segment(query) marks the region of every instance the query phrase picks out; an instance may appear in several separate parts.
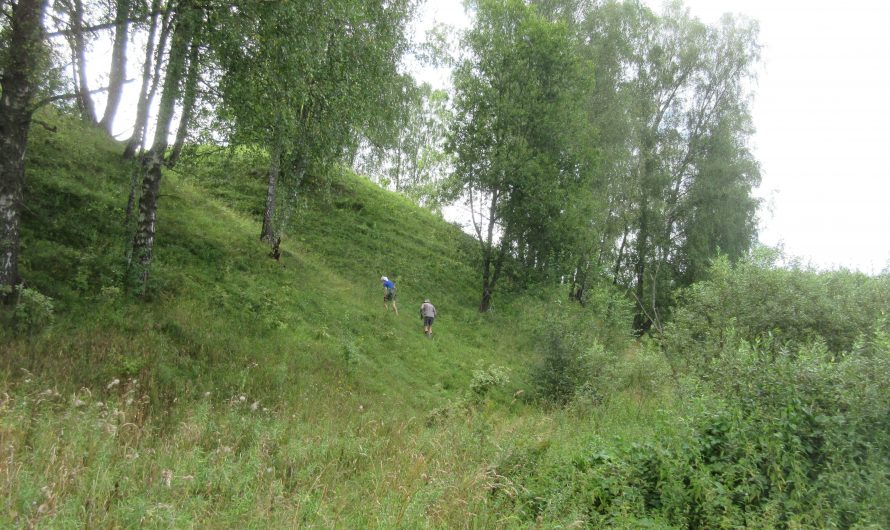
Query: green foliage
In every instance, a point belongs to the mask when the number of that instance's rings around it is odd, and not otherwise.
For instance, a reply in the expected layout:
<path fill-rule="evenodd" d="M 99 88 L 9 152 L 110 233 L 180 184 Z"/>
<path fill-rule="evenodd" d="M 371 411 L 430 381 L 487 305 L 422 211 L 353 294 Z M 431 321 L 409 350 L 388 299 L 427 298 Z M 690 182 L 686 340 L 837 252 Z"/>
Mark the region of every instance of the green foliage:
<path fill-rule="evenodd" d="M 417 203 L 436 208 L 442 201 L 442 185 L 449 167 L 450 159 L 444 148 L 446 133 L 452 119 L 449 103 L 449 95 L 443 90 L 433 89 L 427 83 L 417 85 L 412 78 L 406 76 L 396 108 L 391 130 L 369 131 L 365 134 L 374 136 L 362 142 L 356 154 L 354 165 L 359 173 L 375 180 L 383 187 L 404 193 Z"/>
<path fill-rule="evenodd" d="M 395 121 L 390 112 L 404 82 L 396 67 L 406 46 L 406 36 L 403 27 L 410 14 L 411 4 L 403 0 L 381 3 L 338 0 L 324 4 L 313 2 L 237 2 L 237 8 L 223 8 L 214 13 L 209 45 L 222 71 L 220 82 L 221 101 L 217 111 L 220 121 L 230 125 L 230 140 L 238 144 L 257 145 L 268 150 L 274 171 L 281 174 L 277 201 L 287 205 L 291 203 L 305 175 L 326 173 L 356 147 L 358 132 Z"/>
<path fill-rule="evenodd" d="M 684 388 L 690 397 L 685 413 L 671 419 L 674 427 L 644 441 L 615 443 L 612 448 L 598 440 L 569 457 L 559 456 L 555 462 L 541 457 L 521 467 L 508 458 L 498 466 L 498 473 L 524 493 L 508 501 L 522 520 L 574 521 L 593 526 L 642 526 L 649 523 L 661 528 L 706 528 L 885 527 L 890 521 L 886 503 L 890 486 L 882 469 L 890 453 L 887 421 L 890 398 L 881 389 L 890 383 L 890 357 L 885 349 L 880 357 L 868 359 L 849 357 L 831 363 L 818 348 L 798 350 L 796 355 L 776 359 L 769 353 L 745 345 L 734 355 L 724 357 L 715 373 L 721 375 L 704 385 Z"/>
<path fill-rule="evenodd" d="M 602 150 L 590 224 L 596 227 L 586 263 L 604 263 L 616 282 L 630 289 L 637 307 L 636 329 L 660 328 L 673 304 L 672 289 L 700 279 L 710 260 L 720 252 L 735 260 L 743 256 L 755 241 L 757 200 L 751 196 L 760 179 L 759 168 L 747 144 L 752 131 L 749 108 L 750 84 L 760 53 L 756 22 L 727 16 L 716 25 L 707 25 L 696 19 L 679 3 L 669 3 L 659 15 L 641 3 L 610 1 L 583 6 L 576 24 L 582 55 L 594 65 L 595 84 L 586 101 L 591 105 L 590 119 L 597 132 L 596 145 Z M 590 267 L 582 260 L 581 271 Z"/>
<path fill-rule="evenodd" d="M 21 334 L 33 335 L 51 325 L 54 319 L 54 309 L 53 300 L 34 289 L 18 286 L 15 293 L 16 301 L 11 317 L 15 330 Z"/>
<path fill-rule="evenodd" d="M 591 378 L 591 367 L 584 355 L 585 344 L 577 331 L 572 329 L 571 323 L 565 324 L 551 321 L 540 334 L 538 349 L 541 358 L 532 370 L 531 375 L 538 397 L 562 405 L 572 398 L 580 387 Z"/>
<path fill-rule="evenodd" d="M 732 266 L 725 257 L 715 261 L 709 270 L 708 279 L 695 284 L 682 293 L 680 305 L 662 338 L 665 347 L 677 363 L 706 361 L 721 354 L 724 349 L 732 351 L 740 340 L 758 341 L 774 353 L 785 347 L 821 340 L 834 355 L 850 351 L 861 335 L 872 327 L 890 304 L 890 277 L 884 275 L 873 277 L 843 270 L 826 272 L 819 272 L 799 267 L 784 268 L 776 266 L 772 259 L 765 262 L 755 256 Z"/>
<path fill-rule="evenodd" d="M 474 370 L 470 384 L 470 390 L 474 399 L 478 401 L 485 399 L 492 390 L 503 387 L 509 383 L 509 370 L 501 366 L 491 365 L 487 368 L 482 368 Z"/>
<path fill-rule="evenodd" d="M 466 392 L 448 400 L 442 405 L 431 410 L 426 416 L 426 426 L 433 426 L 442 425 L 449 421 L 459 418 L 471 418 L 492 405 L 497 399 L 494 393 L 505 388 L 510 382 L 509 373 L 511 369 L 492 364 L 487 367 L 481 367 L 473 370 L 471 379 Z"/>
<path fill-rule="evenodd" d="M 513 0 L 506 2 L 480 1 L 474 28 L 465 35 L 467 55 L 455 72 L 455 115 L 448 141 L 448 151 L 454 155 L 454 172 L 451 184 L 455 195 L 464 195 L 474 215 L 473 224 L 481 248 L 483 288 L 482 312 L 486 310 L 508 249 L 515 247 L 519 264 L 544 271 L 575 247 L 578 228 L 583 221 L 583 204 L 593 158 L 592 147 L 585 143 L 588 136 L 586 111 L 576 103 L 589 85 L 590 73 L 577 55 L 567 26 L 548 21 L 523 1 Z M 496 229 L 501 241 L 493 239 Z"/>
<path fill-rule="evenodd" d="M 511 299 L 503 298 L 503 316 L 480 317 L 476 312 L 470 238 L 435 215 L 345 170 L 308 180 L 293 236 L 283 241 L 281 262 L 270 261 L 256 235 L 266 154 L 250 149 L 202 150 L 163 177 L 168 185 L 159 214 L 153 285 L 144 300 L 123 294 L 119 282 L 125 238 L 122 212 L 132 167 L 120 158 L 121 146 L 73 120 L 45 117 L 59 132 L 36 128 L 29 151 L 29 192 L 36 207 L 22 218 L 28 257 L 21 271 L 29 286 L 53 298 L 54 324 L 32 339 L 5 334 L 0 344 L 0 436 L 18 466 L 0 477 L 0 526 L 161 526 L 248 527 L 263 524 L 277 526 L 458 526 L 487 499 L 478 471 L 490 461 L 505 413 L 525 407 L 523 401 L 508 405 L 516 387 L 501 380 L 502 370 L 515 373 L 529 361 L 523 332 L 510 323 Z M 383 272 L 398 282 L 400 316 L 383 311 L 378 278 Z M 425 337 L 415 311 L 428 296 L 440 310 L 434 341 Z M 470 402 L 474 368 L 495 366 L 482 402 Z M 436 408 L 465 400 L 470 408 L 429 425 L 419 420 Z M 494 513 L 479 519 L 494 525 Z"/>
<path fill-rule="evenodd" d="M 559 300 L 552 301 L 547 305 L 546 312 L 536 324 L 534 346 L 538 357 L 530 370 L 530 378 L 538 398 L 556 404 L 564 404 L 571 400 L 581 388 L 587 386 L 588 392 L 597 392 L 596 388 L 591 388 L 595 369 L 594 360 L 600 361 L 604 356 L 604 351 L 595 338 L 588 313 Z"/>
<path fill-rule="evenodd" d="M 240 145 L 227 148 L 199 147 L 190 156 L 184 157 L 177 167 L 188 179 L 201 183 L 214 198 L 218 199 L 234 210 L 253 219 L 262 219 L 263 205 L 257 198 L 265 195 L 266 185 L 266 169 L 269 164 L 269 155 L 264 149 L 249 145 Z"/>
<path fill-rule="evenodd" d="M 717 262 L 708 281 L 689 289 L 675 325 L 661 342 L 628 343 L 628 308 L 609 281 L 587 287 L 583 306 L 566 302 L 563 287 L 545 283 L 525 294 L 506 293 L 492 314 L 476 312 L 477 243 L 452 225 L 344 169 L 308 175 L 279 263 L 256 238 L 268 159 L 266 148 L 196 149 L 196 156 L 165 177 L 169 185 L 159 214 L 154 285 L 145 299 L 130 299 L 120 288 L 123 204 L 132 167 L 119 159 L 120 146 L 92 130 L 50 115 L 60 132 L 35 129 L 29 151 L 31 209 L 23 215 L 24 277 L 31 289 L 29 320 L 50 314 L 55 323 L 32 337 L 4 336 L 0 348 L 0 432 L 6 465 L 0 476 L 0 527 L 537 527 L 712 528 L 889 527 L 890 341 L 886 318 L 886 279 L 764 267 Z M 415 311 L 424 298 L 433 299 L 440 312 L 435 340 L 424 338 Z M 383 310 L 378 277 L 384 273 L 398 283 L 401 316 Z M 530 34 L 546 43 L 551 26 L 530 15 Z M 769 289 L 793 303 L 792 319 L 770 303 Z M 292 9 L 295 5 L 245 5 L 254 10 Z M 766 327 L 757 310 L 782 325 Z M 569 406 L 539 407 L 546 398 Z M 520 399 L 538 389 L 540 400 Z"/>

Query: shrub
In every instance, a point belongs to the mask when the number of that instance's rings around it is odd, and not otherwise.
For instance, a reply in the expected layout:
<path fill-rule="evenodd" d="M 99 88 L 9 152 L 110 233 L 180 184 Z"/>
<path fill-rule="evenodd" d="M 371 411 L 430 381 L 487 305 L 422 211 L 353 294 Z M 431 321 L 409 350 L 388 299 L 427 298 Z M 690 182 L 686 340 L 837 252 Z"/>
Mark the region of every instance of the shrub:
<path fill-rule="evenodd" d="M 585 306 L 559 299 L 525 303 L 522 325 L 533 330 L 533 340 L 531 345 L 537 355 L 537 359 L 530 368 L 530 377 L 536 396 L 543 401 L 558 405 L 563 405 L 580 394 L 597 402 L 624 382 L 623 362 L 616 353 L 630 347 L 630 333 L 625 321 L 624 327 L 608 319 L 623 314 L 620 303 L 609 309 L 610 299 L 607 292 L 590 289 L 590 303 Z M 602 294 L 601 299 L 591 297 Z M 611 310 L 612 317 L 605 318 Z"/>
<path fill-rule="evenodd" d="M 739 263 L 734 267 L 724 258 L 715 261 L 709 272 L 709 279 L 695 284 L 682 293 L 679 304 L 661 339 L 675 367 L 680 368 L 688 363 L 706 363 L 723 351 L 731 351 L 738 346 L 740 340 L 757 341 L 775 354 L 784 348 L 791 350 L 821 340 L 832 353 L 850 351 L 863 331 L 869 328 L 884 308 L 890 307 L 890 274 L 873 277 L 847 271 L 818 272 L 801 268 L 778 268 L 770 261 L 764 262 L 751 259 Z"/>
<path fill-rule="evenodd" d="M 734 354 L 720 357 L 709 381 L 689 389 L 688 395 L 699 395 L 665 432 L 653 439 L 629 443 L 617 439 L 615 449 L 604 448 L 601 442 L 550 467 L 517 467 L 506 459 L 496 470 L 523 495 L 503 501 L 514 504 L 514 511 L 526 521 L 561 520 L 571 513 L 573 523 L 596 527 L 652 524 L 661 528 L 739 528 L 890 527 L 890 483 L 885 466 L 890 459 L 890 397 L 885 390 L 890 384 L 890 350 L 884 348 L 874 357 L 848 355 L 833 361 L 825 346 L 814 345 L 777 358 L 769 351 L 744 344 Z"/>
<path fill-rule="evenodd" d="M 540 356 L 538 363 L 531 369 L 531 378 L 538 396 L 542 399 L 557 404 L 564 404 L 572 398 L 580 387 L 591 379 L 591 366 L 588 359 L 584 354 L 587 343 L 578 331 L 572 329 L 572 322 L 566 323 L 552 319 L 545 323 L 544 329 L 539 330 L 536 348 Z"/>
<path fill-rule="evenodd" d="M 470 385 L 470 390 L 472 394 L 477 401 L 484 399 L 492 389 L 502 387 L 509 383 L 508 368 L 492 365 L 487 368 L 474 370 L 472 379 Z"/>
<path fill-rule="evenodd" d="M 34 289 L 17 286 L 16 291 L 16 303 L 8 317 L 12 322 L 13 329 L 19 334 L 32 336 L 50 326 L 54 320 L 54 306 L 52 298 L 46 296 Z"/>

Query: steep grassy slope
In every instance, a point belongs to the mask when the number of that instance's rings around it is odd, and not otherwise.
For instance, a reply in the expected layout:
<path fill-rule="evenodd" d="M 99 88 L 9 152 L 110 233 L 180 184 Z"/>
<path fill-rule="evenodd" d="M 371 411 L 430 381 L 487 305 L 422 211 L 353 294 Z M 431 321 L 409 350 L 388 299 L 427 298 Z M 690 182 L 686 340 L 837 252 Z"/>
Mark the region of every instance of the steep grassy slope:
<path fill-rule="evenodd" d="M 549 420 L 516 395 L 528 395 L 526 369 L 531 357 L 527 328 L 544 314 L 541 301 L 528 297 L 511 304 L 503 294 L 492 314 L 479 316 L 471 240 L 455 227 L 352 174 L 305 183 L 278 263 L 266 257 L 268 248 L 257 240 L 263 193 L 262 157 L 248 151 L 229 157 L 213 153 L 164 176 L 152 286 L 145 300 L 126 294 L 121 287 L 128 233 L 122 222 L 133 166 L 119 159 L 120 146 L 64 117 L 46 116 L 59 130 L 35 129 L 30 154 L 22 268 L 27 286 L 53 298 L 55 321 L 51 327 L 21 336 L 4 331 L 0 367 L 0 444 L 4 452 L 0 482 L 3 526 L 154 526 L 163 527 L 342 526 L 493 525 L 499 516 L 482 508 L 489 503 L 490 463 L 503 446 L 550 429 Z M 424 297 L 432 299 L 440 311 L 432 341 L 423 336 L 417 310 Z M 400 315 L 384 312 L 379 278 L 383 273 L 397 281 Z M 500 372 L 510 373 L 510 384 L 499 383 Z"/>
<path fill-rule="evenodd" d="M 231 391 L 247 391 L 269 399 L 279 396 L 308 373 L 361 372 L 355 384 L 378 384 L 427 408 L 440 388 L 464 387 L 471 367 L 479 361 L 513 365 L 524 361 L 512 333 L 498 335 L 489 318 L 476 315 L 476 275 L 470 263 L 471 241 L 455 227 L 358 177 L 344 175 L 331 181 L 310 183 L 284 243 L 281 264 L 266 258 L 267 248 L 257 240 L 257 217 L 263 198 L 262 162 L 247 155 L 227 159 L 218 153 L 210 171 L 195 166 L 167 174 L 163 185 L 156 254 L 148 302 L 136 301 L 120 292 L 127 236 L 122 222 L 128 184 L 133 168 L 118 158 L 119 147 L 88 131 L 66 128 L 57 133 L 37 130 L 31 152 L 23 269 L 28 285 L 55 299 L 58 318 L 53 341 L 67 337 L 96 344 L 73 372 L 94 385 L 143 365 L 158 370 L 169 364 L 170 358 L 154 365 L 150 354 L 139 355 L 142 344 L 153 344 L 172 354 L 179 372 L 168 382 L 181 385 L 190 370 L 213 373 L 216 387 L 221 375 Z M 423 338 L 416 311 L 425 296 L 431 298 L 440 309 L 435 341 Z M 381 274 L 397 281 L 401 314 L 387 314 L 382 308 Z M 253 384 L 234 377 L 242 363 L 263 364 Z M 193 381 L 192 396 L 207 390 L 201 382 Z M 25 347 L 41 348 L 39 339 Z"/>
<path fill-rule="evenodd" d="M 443 528 L 885 528 L 890 527 L 890 396 L 890 335 L 884 315 L 862 330 L 888 297 L 886 278 L 871 280 L 841 275 L 851 310 L 826 313 L 836 298 L 810 273 L 718 264 L 713 279 L 698 284 L 660 342 L 627 340 L 622 295 L 606 287 L 594 291 L 585 309 L 567 302 L 558 285 L 528 294 L 497 293 L 493 313 L 478 315 L 473 242 L 459 229 L 352 174 L 308 179 L 281 215 L 289 222 L 280 263 L 257 238 L 264 194 L 262 152 L 204 152 L 164 176 L 152 286 L 142 299 L 121 289 L 130 230 L 122 223 L 133 166 L 120 159 L 121 146 L 65 117 L 42 116 L 57 131 L 35 128 L 30 151 L 22 268 L 29 289 L 19 305 L 15 330 L 0 327 L 0 528 Z M 824 338 L 785 343 L 739 334 L 743 322 L 778 322 L 786 306 L 855 338 L 849 351 L 830 351 Z M 417 310 L 426 296 L 441 310 L 432 341 L 423 336 Z M 379 278 L 383 273 L 398 282 L 400 314 L 383 311 Z M 770 309 L 752 286 L 789 285 L 780 312 Z M 535 392 L 569 382 L 563 407 L 551 408 Z M 806 329 L 793 329 L 789 336 L 807 337 Z M 47 326 L 50 303 L 56 318 Z"/>

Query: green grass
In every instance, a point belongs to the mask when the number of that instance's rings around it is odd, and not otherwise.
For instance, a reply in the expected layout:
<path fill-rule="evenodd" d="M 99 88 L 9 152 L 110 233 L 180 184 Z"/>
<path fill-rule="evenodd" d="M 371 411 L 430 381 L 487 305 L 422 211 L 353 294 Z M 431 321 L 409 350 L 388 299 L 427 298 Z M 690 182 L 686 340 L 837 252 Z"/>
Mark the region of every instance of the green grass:
<path fill-rule="evenodd" d="M 544 311 L 544 300 L 498 292 L 493 313 L 480 316 L 474 242 L 456 227 L 361 178 L 347 173 L 307 180 L 292 212 L 280 263 L 270 259 L 258 235 L 264 190 L 262 153 L 207 153 L 163 176 L 156 254 L 148 296 L 141 300 L 125 293 L 121 283 L 129 232 L 122 222 L 133 165 L 120 159 L 121 146 L 65 117 L 48 115 L 58 132 L 35 128 L 29 152 L 22 269 L 27 286 L 52 297 L 56 316 L 50 328 L 25 336 L 6 333 L 0 349 L 0 448 L 0 525 L 22 527 L 323 527 L 514 526 L 491 504 L 492 462 L 526 439 L 551 435 L 556 419 L 525 398 L 531 395 L 527 371 L 534 358 L 525 310 Z M 507 368 L 511 382 L 475 399 L 469 389 L 475 371 L 492 365 Z M 384 274 L 397 281 L 400 315 L 384 311 L 379 277 Z M 423 335 L 417 308 L 428 297 L 439 309 L 432 341 Z"/>
<path fill-rule="evenodd" d="M 146 297 L 135 297 L 122 286 L 130 229 L 122 222 L 133 165 L 120 159 L 121 145 L 67 117 L 48 113 L 40 118 L 58 129 L 34 128 L 29 151 L 21 269 L 31 298 L 21 305 L 33 325 L 0 331 L 0 527 L 20 528 L 451 528 L 566 528 L 570 527 L 661 528 L 882 528 L 890 524 L 890 482 L 886 477 L 890 402 L 886 395 L 890 340 L 885 319 L 857 340 L 858 350 L 828 355 L 824 343 L 790 345 L 778 359 L 721 327 L 718 351 L 702 350 L 702 342 L 682 343 L 664 356 L 664 342 L 630 342 L 621 323 L 630 320 L 619 294 L 602 288 L 585 308 L 567 302 L 559 285 L 528 293 L 496 292 L 492 312 L 480 316 L 475 242 L 457 227 L 350 172 L 307 179 L 284 214 L 289 220 L 278 263 L 258 239 L 264 192 L 264 153 L 242 148 L 233 153 L 207 150 L 164 174 L 155 257 Z M 560 408 L 539 400 L 532 375 L 544 356 L 584 370 L 585 386 Z M 379 276 L 387 275 L 398 284 L 399 316 L 384 310 Z M 439 309 L 432 340 L 424 337 L 417 309 L 425 297 Z M 667 360 L 703 356 L 715 363 L 704 378 Z M 54 313 L 50 324 L 46 301 L 32 293 L 50 296 Z M 754 492 L 748 501 L 735 490 Z"/>

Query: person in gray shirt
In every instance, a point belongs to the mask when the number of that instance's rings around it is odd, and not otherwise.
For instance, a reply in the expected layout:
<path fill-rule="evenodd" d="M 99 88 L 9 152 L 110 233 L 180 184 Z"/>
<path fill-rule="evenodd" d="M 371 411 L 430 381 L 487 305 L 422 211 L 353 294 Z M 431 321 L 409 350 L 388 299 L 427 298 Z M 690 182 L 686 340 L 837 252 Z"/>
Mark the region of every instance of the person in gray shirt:
<path fill-rule="evenodd" d="M 431 330 L 433 322 L 437 314 L 436 308 L 430 303 L 429 299 L 425 299 L 420 308 L 420 314 L 423 321 L 424 328 L 424 332 L 428 337 L 432 337 L 432 330 Z"/>

